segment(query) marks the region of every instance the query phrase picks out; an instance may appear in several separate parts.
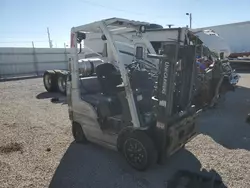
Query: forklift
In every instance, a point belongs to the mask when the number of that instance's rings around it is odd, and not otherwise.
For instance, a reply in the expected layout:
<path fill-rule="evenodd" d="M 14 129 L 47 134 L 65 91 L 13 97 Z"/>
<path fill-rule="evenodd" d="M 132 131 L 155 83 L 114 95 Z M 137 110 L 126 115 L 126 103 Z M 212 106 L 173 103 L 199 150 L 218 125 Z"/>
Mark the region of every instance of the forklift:
<path fill-rule="evenodd" d="M 195 59 L 195 45 L 183 44 L 183 40 L 181 36 L 188 37 L 185 33 L 186 28 L 179 28 L 177 38 L 170 43 L 163 44 L 161 50 L 161 54 L 149 54 L 143 43 L 139 43 L 136 41 L 143 41 L 143 34 L 148 23 L 128 20 L 119 18 L 113 18 L 94 22 L 94 23 L 71 28 L 71 56 L 69 59 L 69 74 L 67 80 L 67 96 L 69 117 L 72 123 L 72 133 L 76 143 L 85 143 L 92 142 L 117 151 L 121 153 L 130 165 L 137 170 L 142 171 L 147 169 L 155 163 L 162 164 L 172 155 L 197 135 L 197 129 L 196 118 L 198 114 L 192 102 L 194 93 L 193 88 L 195 76 L 194 72 L 196 68 Z M 86 62 L 91 62 L 94 68 L 90 74 L 82 74 L 83 61 L 79 62 L 79 56 L 81 54 L 82 42 L 88 37 L 88 33 L 93 33 L 95 32 L 102 33 L 101 39 L 105 42 L 107 57 L 98 59 L 89 59 L 85 58 Z M 134 43 L 134 57 L 132 62 L 126 62 L 121 54 L 113 37 L 113 33 L 120 29 L 129 29 L 137 32 L 133 39 Z M 153 79 L 149 72 L 144 67 L 145 61 L 145 57 L 159 61 L 157 80 Z"/>

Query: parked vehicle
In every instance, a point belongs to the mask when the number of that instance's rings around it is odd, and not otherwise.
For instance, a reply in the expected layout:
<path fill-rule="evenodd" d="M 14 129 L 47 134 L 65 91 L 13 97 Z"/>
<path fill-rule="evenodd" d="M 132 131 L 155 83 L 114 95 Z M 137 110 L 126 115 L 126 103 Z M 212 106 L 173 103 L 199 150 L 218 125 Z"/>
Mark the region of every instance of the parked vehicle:
<path fill-rule="evenodd" d="M 187 28 L 180 28 L 175 30 L 177 34 L 175 40 L 171 43 L 166 43 L 161 46 L 161 54 L 152 54 L 148 53 L 147 43 L 142 34 L 145 30 L 145 27 L 148 23 L 116 18 L 112 18 L 77 27 L 73 27 L 71 31 L 71 43 L 72 55 L 69 62 L 69 68 L 70 72 L 67 82 L 67 96 L 69 115 L 72 125 L 72 132 L 76 142 L 81 143 L 93 142 L 121 152 L 130 165 L 137 170 L 145 170 L 156 162 L 162 163 L 197 135 L 196 117 L 198 113 L 195 109 L 191 102 L 194 96 L 193 91 L 194 73 L 196 68 L 195 59 L 195 45 L 183 44 L 184 38 L 189 38 Z M 107 53 L 103 53 L 99 58 L 94 60 L 87 57 L 89 53 L 84 53 L 85 58 L 80 60 L 81 42 L 87 39 L 89 33 L 102 33 L 101 38 L 106 46 Z M 127 28 L 138 33 L 133 39 L 133 54 L 129 56 L 121 55 L 121 46 L 128 47 L 128 44 L 120 44 L 120 48 L 115 40 L 114 33 L 118 31 L 122 34 Z M 146 64 L 154 65 L 154 61 L 159 64 L 155 69 L 157 74 L 152 77 L 152 73 L 148 70 Z M 176 74 L 178 66 L 177 64 L 178 60 L 183 61 L 182 74 Z M 92 71 L 87 71 L 84 62 L 92 62 L 93 67 Z M 182 81 L 182 84 L 175 84 Z"/>
<path fill-rule="evenodd" d="M 43 77 L 43 81 L 45 89 L 49 92 L 59 92 L 65 95 L 66 95 L 66 79 L 69 72 L 66 70 L 48 70 L 44 72 Z"/>

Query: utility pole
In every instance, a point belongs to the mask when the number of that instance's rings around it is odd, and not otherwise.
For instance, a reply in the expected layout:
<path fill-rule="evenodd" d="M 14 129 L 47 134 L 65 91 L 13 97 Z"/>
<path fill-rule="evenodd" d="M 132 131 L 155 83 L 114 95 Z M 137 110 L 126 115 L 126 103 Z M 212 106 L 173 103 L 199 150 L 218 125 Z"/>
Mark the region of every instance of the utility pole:
<path fill-rule="evenodd" d="M 189 23 L 190 21 L 189 25 L 190 24 L 189 26 L 191 30 L 192 26 L 192 13 L 186 13 L 187 16 L 189 16 Z"/>
<path fill-rule="evenodd" d="M 64 44 L 64 48 L 67 48 L 68 46 L 65 42 Z"/>
<path fill-rule="evenodd" d="M 52 48 L 53 47 L 51 39 L 50 40 L 50 35 L 49 28 L 47 26 L 47 31 L 48 37 L 49 47 Z"/>

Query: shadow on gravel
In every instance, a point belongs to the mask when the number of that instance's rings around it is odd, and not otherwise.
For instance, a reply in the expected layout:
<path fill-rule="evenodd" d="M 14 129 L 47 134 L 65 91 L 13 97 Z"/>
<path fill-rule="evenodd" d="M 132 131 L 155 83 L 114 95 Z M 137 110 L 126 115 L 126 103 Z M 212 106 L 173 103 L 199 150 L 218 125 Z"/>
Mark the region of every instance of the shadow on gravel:
<path fill-rule="evenodd" d="M 12 81 L 25 80 L 37 78 L 42 78 L 43 76 L 42 75 L 36 76 L 38 75 L 34 75 L 30 76 L 24 76 L 16 77 L 2 78 L 0 76 L 0 82 Z"/>
<path fill-rule="evenodd" d="M 43 92 L 39 94 L 35 97 L 38 99 L 50 99 L 52 103 L 56 103 L 67 104 L 66 97 L 63 95 L 57 92 Z"/>
<path fill-rule="evenodd" d="M 198 121 L 200 124 L 200 129 L 201 133 L 208 135 L 216 141 L 216 142 L 229 149 L 241 149 L 250 150 L 250 125 L 246 121 L 247 114 L 250 113 L 250 88 L 242 87 L 237 87 L 235 92 L 231 92 L 227 94 L 225 102 L 221 104 L 215 109 L 208 110 L 202 113 Z"/>
<path fill-rule="evenodd" d="M 14 152 L 16 152 L 20 151 L 22 154 L 23 150 L 23 145 L 19 143 L 14 142 L 14 143 L 12 142 L 8 144 L 3 146 L 0 146 L 0 153 L 2 154 L 6 154 Z"/>
<path fill-rule="evenodd" d="M 39 93 L 36 97 L 38 99 L 45 99 L 57 97 L 62 97 L 63 95 L 59 93 L 55 92 L 41 92 L 43 93 Z"/>
<path fill-rule="evenodd" d="M 176 173 L 175 174 L 171 179 L 169 182 L 167 187 L 170 188 L 227 188 L 227 187 L 223 182 L 219 174 L 213 169 L 212 169 L 209 171 L 208 171 L 204 169 L 201 172 L 197 173 L 185 170 L 181 170 Z"/>
<path fill-rule="evenodd" d="M 133 169 L 128 165 L 123 157 L 118 153 L 93 144 L 83 145 L 72 143 L 69 147 L 56 170 L 49 187 L 52 188 L 72 188 L 70 187 L 79 188 L 85 187 L 98 188 L 131 188 L 135 187 L 160 188 L 172 187 L 167 186 L 168 182 L 175 173 L 180 169 L 189 170 L 196 172 L 200 172 L 201 165 L 198 159 L 190 152 L 184 149 L 177 152 L 174 156 L 170 158 L 167 164 L 161 166 L 156 164 L 144 172 L 139 172 Z M 215 173 L 217 178 L 220 176 Z"/>

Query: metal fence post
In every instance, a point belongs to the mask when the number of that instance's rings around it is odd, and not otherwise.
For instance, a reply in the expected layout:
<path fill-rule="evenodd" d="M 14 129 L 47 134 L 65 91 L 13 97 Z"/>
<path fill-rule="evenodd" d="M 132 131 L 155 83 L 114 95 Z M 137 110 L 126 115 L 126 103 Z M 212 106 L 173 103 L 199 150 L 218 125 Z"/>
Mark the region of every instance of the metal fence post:
<path fill-rule="evenodd" d="M 66 44 L 64 42 L 64 48 L 65 52 L 64 50 L 65 58 L 66 69 L 68 69 L 68 57 L 66 48 Z"/>
<path fill-rule="evenodd" d="M 34 69 L 37 76 L 39 76 L 38 65 L 38 63 L 35 49 L 34 43 L 32 40 L 33 53 L 33 57 Z"/>

